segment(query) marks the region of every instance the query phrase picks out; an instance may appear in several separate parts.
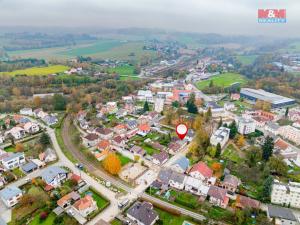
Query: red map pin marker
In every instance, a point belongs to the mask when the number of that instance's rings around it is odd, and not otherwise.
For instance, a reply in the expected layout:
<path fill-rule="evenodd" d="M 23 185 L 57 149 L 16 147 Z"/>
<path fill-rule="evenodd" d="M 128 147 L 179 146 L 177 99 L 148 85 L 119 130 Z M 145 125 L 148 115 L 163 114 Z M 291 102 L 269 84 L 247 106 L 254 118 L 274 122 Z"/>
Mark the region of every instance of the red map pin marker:
<path fill-rule="evenodd" d="M 184 139 L 188 131 L 188 129 L 186 125 L 184 124 L 178 124 L 176 127 L 176 132 L 179 138 L 182 140 Z"/>

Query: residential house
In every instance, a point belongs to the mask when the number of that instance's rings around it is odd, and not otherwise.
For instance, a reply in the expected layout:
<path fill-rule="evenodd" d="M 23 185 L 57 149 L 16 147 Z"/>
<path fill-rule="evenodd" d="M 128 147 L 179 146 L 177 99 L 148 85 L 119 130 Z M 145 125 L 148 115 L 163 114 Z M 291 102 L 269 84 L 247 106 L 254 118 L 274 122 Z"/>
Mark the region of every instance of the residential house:
<path fill-rule="evenodd" d="M 103 139 L 109 140 L 113 138 L 113 131 L 111 129 L 107 128 L 96 128 L 94 132 L 98 135 L 99 135 L 100 138 Z"/>
<path fill-rule="evenodd" d="M 227 195 L 227 190 L 216 186 L 210 186 L 208 193 L 209 198 L 209 202 L 216 206 L 223 208 L 226 208 L 228 204 L 229 201 L 229 197 Z"/>
<path fill-rule="evenodd" d="M 137 134 L 144 137 L 145 136 L 151 131 L 151 126 L 150 128 L 149 124 L 145 123 L 146 124 L 140 124 L 138 127 L 139 130 L 138 130 Z"/>
<path fill-rule="evenodd" d="M 99 136 L 97 134 L 93 133 L 89 134 L 85 135 L 87 136 L 82 137 L 82 141 L 84 145 L 84 146 L 88 147 L 92 147 L 96 146 L 99 141 Z"/>
<path fill-rule="evenodd" d="M 38 169 L 39 168 L 38 165 L 31 161 L 21 166 L 22 171 L 27 174 L 32 172 Z"/>
<path fill-rule="evenodd" d="M 169 156 L 167 152 L 166 151 L 162 151 L 158 153 L 153 155 L 152 160 L 154 164 L 161 165 L 165 163 L 169 158 Z"/>
<path fill-rule="evenodd" d="M 162 145 L 158 142 L 153 142 L 149 144 L 152 146 L 152 147 L 161 151 L 163 151 L 167 148 L 163 145 Z"/>
<path fill-rule="evenodd" d="M 119 109 L 116 113 L 116 118 L 118 119 L 123 118 L 127 115 L 127 111 L 123 109 Z"/>
<path fill-rule="evenodd" d="M 101 161 L 106 158 L 106 157 L 110 151 L 108 148 L 106 149 L 105 149 L 100 152 L 95 151 L 93 152 L 95 157 L 98 161 Z"/>
<path fill-rule="evenodd" d="M 240 99 L 240 94 L 238 93 L 232 93 L 230 97 L 231 100 L 236 101 Z"/>
<path fill-rule="evenodd" d="M 198 163 L 193 165 L 189 172 L 189 174 L 190 176 L 195 178 L 200 179 L 209 185 L 214 185 L 214 184 L 216 180 L 217 179 L 212 176 L 213 175 L 213 171 L 203 162 L 198 162 Z"/>
<path fill-rule="evenodd" d="M 26 122 L 28 123 L 25 123 L 23 127 L 26 132 L 32 134 L 38 132 L 40 129 L 38 124 L 36 123 L 30 122 Z"/>
<path fill-rule="evenodd" d="M 276 219 L 275 220 L 275 224 L 278 225 L 294 225 L 298 224 L 298 221 L 295 216 L 292 210 L 288 208 L 281 207 L 273 205 L 268 205 L 267 208 L 267 215 L 270 220 Z"/>
<path fill-rule="evenodd" d="M 86 111 L 82 110 L 80 110 L 77 114 L 77 120 L 80 121 L 85 120 L 87 113 Z"/>
<path fill-rule="evenodd" d="M 226 144 L 229 139 L 230 129 L 225 127 L 220 127 L 219 129 L 214 132 L 210 139 L 210 143 L 215 146 L 217 146 L 218 142 L 221 146 L 222 149 Z"/>
<path fill-rule="evenodd" d="M 105 140 L 100 140 L 98 144 L 97 143 L 97 148 L 99 151 L 103 151 L 107 149 L 110 149 L 110 142 L 111 141 L 107 140 L 103 139 Z"/>
<path fill-rule="evenodd" d="M 183 156 L 182 157 L 178 159 L 172 164 L 171 169 L 179 173 L 185 173 L 189 167 L 190 164 L 189 159 Z"/>
<path fill-rule="evenodd" d="M 58 121 L 59 120 L 55 117 L 57 116 L 51 115 L 47 115 L 42 118 L 42 119 L 48 126 L 55 125 Z"/>
<path fill-rule="evenodd" d="M 137 99 L 141 101 L 145 101 L 153 103 L 153 95 L 151 91 L 149 90 L 139 90 L 137 94 Z"/>
<path fill-rule="evenodd" d="M 229 175 L 225 175 L 224 179 L 221 183 L 221 187 L 229 191 L 234 193 L 239 185 L 240 183 L 240 181 L 236 176 L 228 174 Z"/>
<path fill-rule="evenodd" d="M 186 177 L 185 175 L 178 173 L 170 169 L 164 168 L 162 169 L 161 169 L 158 175 L 158 181 L 165 185 L 169 185 L 174 188 L 177 189 L 182 190 L 184 189 L 184 185 Z"/>
<path fill-rule="evenodd" d="M 16 153 L 10 153 L 2 158 L 1 161 L 2 164 L 4 168 L 8 170 L 12 170 L 16 168 L 21 166 L 21 165 L 25 163 L 25 156 L 23 152 L 20 152 Z"/>
<path fill-rule="evenodd" d="M 5 133 L 6 136 L 10 134 L 14 139 L 18 140 L 23 138 L 24 136 L 25 138 L 25 130 L 21 127 L 16 126 L 18 127 L 14 127 Z"/>
<path fill-rule="evenodd" d="M 0 191 L 0 198 L 6 206 L 10 208 L 11 207 L 17 204 L 23 195 L 22 190 L 15 186 L 9 186 L 11 187 L 7 187 Z"/>
<path fill-rule="evenodd" d="M 205 185 L 200 179 L 192 178 L 194 177 L 187 176 L 186 180 L 185 181 L 185 190 L 192 193 L 193 194 L 200 196 L 201 196 L 205 199 L 207 195 L 209 190 L 209 186 Z"/>
<path fill-rule="evenodd" d="M 82 198 L 77 201 L 76 201 L 72 207 L 75 211 L 79 213 L 81 216 L 86 218 L 89 215 L 98 209 L 96 201 L 94 200 L 92 196 L 88 195 L 84 195 L 86 196 Z"/>
<path fill-rule="evenodd" d="M 267 122 L 264 127 L 264 129 L 274 135 L 278 135 L 279 134 L 279 130 L 280 126 L 276 123 L 272 122 Z"/>
<path fill-rule="evenodd" d="M 125 138 L 123 138 L 119 135 L 117 136 L 115 136 L 112 141 L 112 144 L 118 147 L 124 148 L 126 143 L 126 142 Z"/>
<path fill-rule="evenodd" d="M 49 148 L 47 148 L 45 152 L 39 154 L 39 158 L 40 160 L 45 162 L 46 163 L 54 161 L 58 158 L 57 157 L 53 149 Z"/>
<path fill-rule="evenodd" d="M 244 134 L 249 134 L 255 132 L 255 128 L 256 128 L 254 120 L 250 118 L 248 119 L 241 117 L 239 117 L 236 122 L 237 124 L 238 132 L 241 134 L 246 135 Z"/>
<path fill-rule="evenodd" d="M 5 135 L 0 132 L 0 144 L 4 143 L 5 139 Z"/>
<path fill-rule="evenodd" d="M 274 143 L 274 153 L 277 154 L 281 155 L 284 159 L 296 160 L 298 159 L 299 151 L 293 146 L 287 142 L 280 138 L 277 138 Z"/>
<path fill-rule="evenodd" d="M 236 200 L 235 206 L 238 208 L 243 209 L 260 209 L 261 204 L 260 203 L 260 202 L 254 199 L 241 195 L 237 195 Z"/>
<path fill-rule="evenodd" d="M 300 145 L 300 129 L 298 129 L 289 125 L 285 126 L 282 126 L 278 129 L 278 133 L 283 137 L 293 142 L 297 145 Z"/>
<path fill-rule="evenodd" d="M 156 98 L 154 104 L 154 110 L 159 113 L 163 111 L 165 99 L 161 98 Z"/>
<path fill-rule="evenodd" d="M 130 219 L 134 221 L 137 225 L 154 225 L 159 218 L 159 217 L 158 213 L 154 210 L 152 204 L 148 202 L 142 202 L 138 201 L 132 205 L 127 211 L 126 216 Z"/>
<path fill-rule="evenodd" d="M 118 134 L 121 135 L 119 134 L 124 134 L 127 130 L 127 126 L 124 124 L 119 124 L 115 126 L 114 129 L 114 133 Z"/>
<path fill-rule="evenodd" d="M 35 109 L 33 112 L 33 115 L 38 118 L 42 118 L 47 115 L 49 115 L 47 113 L 43 112 L 43 109 L 41 108 L 37 108 L 39 109 Z"/>
<path fill-rule="evenodd" d="M 188 131 L 185 138 L 188 142 L 191 142 L 193 139 L 195 135 L 195 131 L 192 129 L 188 129 Z"/>
<path fill-rule="evenodd" d="M 231 102 L 225 102 L 224 105 L 224 109 L 228 111 L 232 111 L 236 110 L 235 104 Z"/>
<path fill-rule="evenodd" d="M 146 155 L 146 151 L 139 146 L 135 145 L 129 150 L 129 151 L 135 155 L 137 155 L 141 157 L 145 156 Z"/>
<path fill-rule="evenodd" d="M 299 202 L 300 194 L 300 183 L 295 182 L 283 183 L 276 180 L 273 183 L 272 187 L 271 198 L 271 203 L 277 204 L 280 205 L 284 205 L 296 208 L 300 208 L 300 200 Z"/>
<path fill-rule="evenodd" d="M 300 119 L 296 121 L 292 124 L 293 127 L 300 128 Z"/>
<path fill-rule="evenodd" d="M 106 105 L 107 110 L 108 114 L 114 114 L 118 111 L 117 102 L 107 102 Z"/>
<path fill-rule="evenodd" d="M 20 110 L 20 114 L 22 115 L 33 116 L 33 112 L 32 108 L 23 108 L 21 109 Z"/>
<path fill-rule="evenodd" d="M 6 183 L 5 179 L 0 175 L 0 189 L 2 189 L 2 186 L 3 188 Z"/>
<path fill-rule="evenodd" d="M 65 195 L 57 201 L 57 205 L 61 207 L 63 209 L 65 209 L 69 207 L 76 201 L 80 199 L 80 195 L 77 192 L 73 191 Z"/>
<path fill-rule="evenodd" d="M 127 123 L 127 124 L 128 129 L 132 129 L 130 130 L 137 128 L 138 124 L 136 120 L 129 120 Z"/>
<path fill-rule="evenodd" d="M 177 142 L 171 142 L 170 144 L 169 142 L 168 149 L 169 153 L 173 155 L 175 155 L 180 150 L 182 146 Z"/>
<path fill-rule="evenodd" d="M 57 166 L 50 166 L 43 171 L 41 175 L 42 179 L 43 180 L 45 181 L 47 185 L 54 187 L 54 188 L 60 186 L 67 178 L 67 174 L 69 173 L 65 170 Z"/>

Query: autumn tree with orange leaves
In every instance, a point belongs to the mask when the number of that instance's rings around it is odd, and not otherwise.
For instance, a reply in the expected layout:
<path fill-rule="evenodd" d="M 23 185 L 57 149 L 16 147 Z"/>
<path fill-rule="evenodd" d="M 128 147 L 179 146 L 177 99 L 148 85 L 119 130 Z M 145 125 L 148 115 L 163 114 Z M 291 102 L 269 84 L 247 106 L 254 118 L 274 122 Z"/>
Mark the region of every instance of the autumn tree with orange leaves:
<path fill-rule="evenodd" d="M 104 169 L 110 173 L 110 174 L 114 175 L 118 174 L 121 169 L 121 162 L 117 155 L 114 153 L 109 153 L 105 159 L 103 161 L 103 165 Z"/>

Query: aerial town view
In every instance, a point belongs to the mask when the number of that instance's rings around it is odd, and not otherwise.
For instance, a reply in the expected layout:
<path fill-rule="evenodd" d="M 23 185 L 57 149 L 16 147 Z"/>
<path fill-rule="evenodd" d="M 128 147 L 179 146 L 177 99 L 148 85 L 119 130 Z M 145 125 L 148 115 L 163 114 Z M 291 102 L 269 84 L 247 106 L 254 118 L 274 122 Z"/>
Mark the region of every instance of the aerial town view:
<path fill-rule="evenodd" d="M 42 0 L 0 0 L 0 225 L 247 225 L 300 225 L 300 1 L 296 0 L 214 0 L 185 0 L 100 0 Z"/>

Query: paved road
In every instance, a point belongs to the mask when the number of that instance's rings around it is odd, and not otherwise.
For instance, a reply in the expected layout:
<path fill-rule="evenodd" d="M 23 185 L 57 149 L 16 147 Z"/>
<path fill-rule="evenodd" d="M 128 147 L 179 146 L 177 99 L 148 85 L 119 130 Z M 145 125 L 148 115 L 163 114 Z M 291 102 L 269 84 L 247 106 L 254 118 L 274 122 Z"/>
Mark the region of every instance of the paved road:
<path fill-rule="evenodd" d="M 151 201 L 169 208 L 173 209 L 178 210 L 183 214 L 189 216 L 198 220 L 205 220 L 205 217 L 201 215 L 185 209 L 174 205 L 151 196 L 143 192 L 148 187 L 150 183 L 148 185 L 142 184 L 135 188 L 135 189 L 123 183 L 118 179 L 109 175 L 92 164 L 88 161 L 83 153 L 81 153 L 73 143 L 69 134 L 70 128 L 69 129 L 70 123 L 70 119 L 68 116 L 63 123 L 63 139 L 66 146 L 72 153 L 89 171 L 105 180 L 110 182 L 114 185 L 123 189 L 129 193 L 127 196 L 129 199 L 133 200 L 141 196 L 146 199 L 151 199 Z M 171 163 L 175 161 L 181 156 L 185 155 L 188 150 L 188 147 L 186 147 L 185 150 L 179 153 L 169 161 Z"/>

